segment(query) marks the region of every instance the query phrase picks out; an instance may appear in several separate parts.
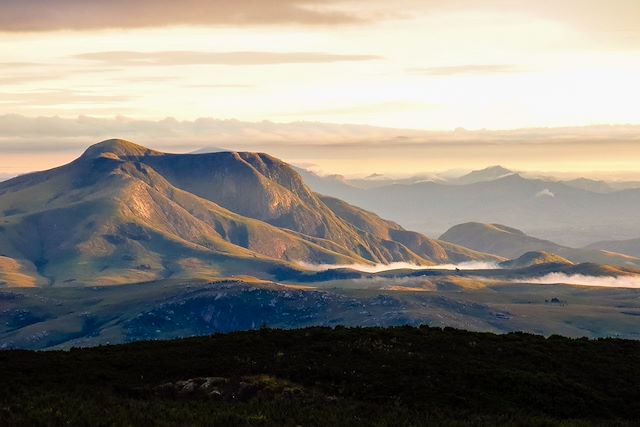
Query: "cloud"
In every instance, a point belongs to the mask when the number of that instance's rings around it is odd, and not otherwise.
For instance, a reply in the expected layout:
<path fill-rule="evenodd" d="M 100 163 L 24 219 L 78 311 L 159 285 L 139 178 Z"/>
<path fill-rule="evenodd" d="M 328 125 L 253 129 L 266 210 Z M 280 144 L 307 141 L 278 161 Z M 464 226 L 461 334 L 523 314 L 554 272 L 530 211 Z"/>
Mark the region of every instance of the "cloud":
<path fill-rule="evenodd" d="M 238 89 L 255 88 L 257 85 L 249 84 L 190 84 L 183 87 L 193 88 L 208 89 L 218 89 L 225 88 L 234 89 L 232 88 Z"/>
<path fill-rule="evenodd" d="M 0 137 L 22 138 L 43 137 L 61 138 L 96 137 L 107 134 L 111 135 L 118 134 L 128 138 L 141 138 L 145 141 L 162 139 L 195 140 L 199 142 L 233 141 L 237 142 L 250 140 L 280 142 L 300 142 L 312 140 L 323 143 L 360 139 L 376 141 L 385 135 L 395 135 L 398 130 L 362 125 L 349 125 L 308 122 L 277 123 L 269 121 L 250 122 L 228 119 L 203 118 L 181 121 L 170 117 L 159 120 L 141 120 L 120 116 L 113 118 L 101 118 L 85 116 L 74 118 L 48 117 L 31 117 L 15 114 L 0 115 Z M 422 134 L 418 131 L 408 131 L 417 134 Z"/>
<path fill-rule="evenodd" d="M 388 264 L 376 264 L 372 265 L 362 264 L 314 264 L 303 262 L 298 263 L 301 267 L 314 271 L 323 271 L 346 268 L 368 273 L 376 273 L 380 272 L 400 269 L 421 270 L 439 269 L 444 270 L 478 270 L 495 269 L 499 268 L 496 263 L 471 261 L 458 264 L 442 264 L 430 266 L 422 266 L 410 263 L 402 262 L 396 262 Z"/>
<path fill-rule="evenodd" d="M 637 147 L 640 126 L 635 125 L 570 127 L 566 128 L 537 128 L 493 131 L 479 130 L 432 131 L 388 128 L 365 125 L 342 124 L 302 121 L 283 123 L 268 121 L 253 122 L 205 117 L 192 120 L 179 120 L 169 117 L 158 120 L 135 119 L 123 116 L 104 118 L 85 116 L 71 118 L 39 116 L 34 117 L 17 114 L 0 115 L 0 138 L 30 139 L 35 138 L 81 138 L 85 140 L 117 135 L 144 143 L 177 140 L 208 145 L 227 142 L 265 142 L 294 144 L 302 143 L 307 147 L 314 145 L 320 146 L 338 144 L 359 150 L 372 144 L 376 147 L 397 149 L 415 146 L 427 149 L 435 147 L 460 149 L 476 146 L 496 146 L 498 150 L 504 150 L 505 146 L 523 147 L 522 142 L 527 142 L 527 146 L 545 145 L 553 149 L 557 148 L 560 142 L 574 150 L 584 146 L 591 146 L 601 149 L 603 143 L 617 141 L 631 147 Z M 42 91 L 58 101 L 67 97 L 96 101 L 102 99 L 100 95 L 83 92 L 50 90 L 33 92 L 14 92 L 12 95 L 38 98 Z M 127 96 L 111 95 L 121 101 Z"/>
<path fill-rule="evenodd" d="M 555 197 L 555 195 L 552 191 L 547 188 L 546 188 L 536 193 L 535 197 L 539 198 L 544 197 Z"/>
<path fill-rule="evenodd" d="M 43 81 L 56 80 L 62 77 L 58 75 L 54 75 L 50 73 L 34 74 L 7 74 L 0 76 L 0 86 L 10 85 L 14 85 L 26 83 L 38 82 Z"/>
<path fill-rule="evenodd" d="M 180 79 L 176 76 L 133 76 L 131 77 L 118 78 L 114 78 L 111 80 L 116 81 L 130 83 L 152 83 L 174 81 Z"/>
<path fill-rule="evenodd" d="M 122 95 L 101 95 L 88 92 L 79 92 L 68 90 L 45 90 L 43 91 L 28 91 L 22 92 L 4 93 L 2 98 L 0 104 L 11 105 L 25 105 L 27 106 L 35 104 L 39 106 L 66 105 L 77 104 L 99 104 L 128 101 L 133 97 Z"/>
<path fill-rule="evenodd" d="M 453 165 L 461 169 L 476 169 L 500 162 L 521 170 L 559 171 L 565 170 L 567 178 L 597 173 L 588 168 L 567 172 L 561 159 L 570 158 L 574 161 L 583 161 L 587 165 L 595 159 L 603 164 L 615 164 L 638 155 L 640 127 L 632 125 L 506 130 L 495 131 L 481 130 L 431 131 L 377 127 L 373 126 L 302 121 L 285 123 L 269 121 L 250 122 L 230 119 L 202 118 L 193 120 L 161 119 L 134 119 L 123 115 L 131 103 L 116 101 L 110 110 L 98 102 L 86 103 L 90 93 L 82 92 L 76 95 L 85 96 L 72 111 L 85 110 L 87 115 L 76 117 L 27 116 L 19 114 L 0 115 L 0 153 L 21 153 L 20 171 L 31 170 L 30 158 L 51 159 L 47 165 L 53 167 L 81 153 L 88 145 L 110 138 L 119 137 L 163 151 L 184 153 L 210 146 L 224 147 L 233 150 L 266 152 L 294 164 L 309 162 L 316 164 L 314 170 L 325 173 L 369 174 L 373 172 L 402 176 L 446 169 Z M 599 168 L 598 176 L 605 179 L 639 180 L 636 170 L 613 172 Z M 353 159 L 362 157 L 362 153 L 367 153 L 367 162 L 358 169 Z M 65 94 L 57 93 L 55 102 L 64 102 Z M 67 158 L 55 157 L 56 153 L 66 153 Z M 0 172 L 8 171 L 0 164 Z M 552 163 L 549 159 L 558 159 L 558 163 Z M 400 165 L 391 170 L 388 165 Z M 524 159 L 531 163 L 520 163 Z"/>
<path fill-rule="evenodd" d="M 566 284 L 586 286 L 608 287 L 629 288 L 640 288 L 640 276 L 636 275 L 622 276 L 589 276 L 577 274 L 573 275 L 568 275 L 564 273 L 551 273 L 541 277 L 520 280 L 517 282 L 528 283 L 551 284 Z"/>
<path fill-rule="evenodd" d="M 266 52 L 254 51 L 226 52 L 182 51 L 167 51 L 145 52 L 124 51 L 87 52 L 73 57 L 77 59 L 96 61 L 107 64 L 129 66 L 170 66 L 193 65 L 262 65 L 304 63 L 328 63 L 344 61 L 364 61 L 381 59 L 381 57 L 372 55 L 355 55 L 335 54 L 319 52 Z"/>
<path fill-rule="evenodd" d="M 310 110 L 306 110 L 288 111 L 281 114 L 288 117 L 307 116 L 328 116 L 351 115 L 374 113 L 389 113 L 389 112 L 429 110 L 437 107 L 438 105 L 418 102 L 396 101 L 391 101 L 387 102 L 371 103 L 353 105 L 337 108 Z"/>
<path fill-rule="evenodd" d="M 363 18 L 344 11 L 336 10 L 333 6 L 336 2 L 328 0 L 180 0 L 9 0 L 0 0 L 0 31 L 12 31 L 89 30 L 111 28 L 132 28 L 157 27 L 175 25 L 215 25 L 219 26 L 248 25 L 299 24 L 308 25 L 336 25 L 362 22 Z"/>
<path fill-rule="evenodd" d="M 396 135 L 398 130 L 356 125 L 347 125 L 307 122 L 277 123 L 268 121 L 254 122 L 208 118 L 181 121 L 171 118 L 156 120 L 139 120 L 121 116 L 106 118 L 83 116 L 75 118 L 47 117 L 30 117 L 16 114 L 0 115 L 0 152 L 40 152 L 44 149 L 54 151 L 75 149 L 81 151 L 88 145 L 107 138 L 120 137 L 163 150 L 191 151 L 213 145 L 225 146 L 231 149 L 253 151 L 267 151 L 274 155 L 286 157 L 286 147 L 295 146 L 306 152 L 314 145 L 332 146 L 350 141 L 380 141 Z M 53 94 L 57 102 L 65 100 L 64 93 Z M 421 132 L 408 131 L 417 134 Z"/>
<path fill-rule="evenodd" d="M 640 37 L 640 27 L 637 23 L 640 12 L 640 2 L 636 0 L 557 0 L 551 1 L 517 0 L 404 0 L 401 13 L 407 17 L 420 15 L 427 16 L 454 14 L 458 13 L 478 17 L 485 15 L 490 17 L 503 16 L 509 19 L 523 18 L 529 21 L 538 20 L 560 24 L 587 36 L 590 40 L 590 48 L 597 48 L 597 45 L 611 46 L 636 47 Z"/>
<path fill-rule="evenodd" d="M 506 64 L 485 64 L 483 65 L 466 65 L 446 66 L 419 68 L 410 68 L 406 71 L 410 73 L 422 75 L 441 76 L 472 75 L 489 75 L 513 73 L 524 71 L 516 65 Z"/>
<path fill-rule="evenodd" d="M 98 73 L 107 73 L 123 71 L 119 68 L 91 67 L 75 68 L 64 67 L 59 64 L 43 63 L 0 63 L 0 86 L 12 86 L 38 82 L 61 80 L 74 76 Z"/>

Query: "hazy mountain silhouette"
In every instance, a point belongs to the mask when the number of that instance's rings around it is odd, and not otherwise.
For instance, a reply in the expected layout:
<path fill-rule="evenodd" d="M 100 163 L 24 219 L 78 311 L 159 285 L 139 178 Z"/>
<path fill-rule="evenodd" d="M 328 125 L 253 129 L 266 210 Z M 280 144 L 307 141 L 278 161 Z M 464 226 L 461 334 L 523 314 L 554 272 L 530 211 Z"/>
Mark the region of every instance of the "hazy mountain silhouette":
<path fill-rule="evenodd" d="M 505 177 L 514 174 L 515 172 L 498 165 L 479 170 L 476 170 L 457 178 L 453 178 L 447 182 L 457 184 L 472 184 L 487 181 L 491 181 Z"/>
<path fill-rule="evenodd" d="M 311 178 L 304 175 L 312 189 L 326 195 L 336 197 L 391 219 L 405 227 L 419 231 L 440 234 L 456 224 L 472 221 L 509 224 L 570 246 L 583 246 L 595 241 L 615 239 L 630 235 L 640 235 L 640 224 L 635 213 L 640 211 L 640 189 L 633 189 L 605 191 L 606 187 L 600 182 L 588 180 L 576 180 L 564 182 L 547 178 L 529 178 L 500 167 L 494 167 L 473 172 L 463 177 L 446 181 L 428 181 L 405 183 L 383 183 L 371 188 L 359 188 L 352 185 L 350 180 L 337 180 L 316 175 Z"/>
<path fill-rule="evenodd" d="M 586 263 L 584 262 L 607 264 L 636 268 L 640 267 L 640 259 L 617 253 L 593 249 L 585 249 L 573 248 L 557 244 L 551 241 L 532 237 L 517 229 L 498 224 L 487 224 L 472 222 L 454 226 L 442 235 L 440 239 L 479 251 L 491 253 L 512 259 L 521 257 L 528 253 L 530 258 L 538 258 L 542 261 L 555 263 L 564 261 L 555 258 L 551 259 L 547 253 L 554 254 L 553 257 L 560 256 L 573 263 Z M 502 265 L 510 267 L 523 261 L 523 259 Z"/>
<path fill-rule="evenodd" d="M 588 191 L 599 193 L 606 193 L 616 191 L 613 187 L 605 181 L 601 180 L 594 180 L 586 178 L 577 178 L 572 180 L 562 181 L 566 184 L 572 187 Z"/>
<path fill-rule="evenodd" d="M 605 241 L 597 242 L 586 246 L 587 249 L 595 249 L 611 251 L 623 253 L 632 256 L 640 257 L 640 237 L 635 239 Z"/>

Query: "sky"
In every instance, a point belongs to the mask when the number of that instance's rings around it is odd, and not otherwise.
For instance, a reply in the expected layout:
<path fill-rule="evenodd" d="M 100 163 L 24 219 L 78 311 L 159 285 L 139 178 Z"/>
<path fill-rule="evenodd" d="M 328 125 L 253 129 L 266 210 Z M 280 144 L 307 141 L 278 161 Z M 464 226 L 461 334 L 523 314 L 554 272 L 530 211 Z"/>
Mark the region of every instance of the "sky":
<path fill-rule="evenodd" d="M 126 137 L 151 146 L 181 152 L 212 144 L 237 149 L 265 149 L 293 162 L 311 164 L 323 171 L 350 174 L 373 172 L 400 173 L 479 167 L 500 163 L 522 169 L 637 173 L 632 157 L 640 154 L 637 130 L 640 94 L 640 2 L 636 0 L 409 0 L 388 1 L 296 0 L 126 0 L 0 0 L 0 175 L 54 166 L 73 157 L 99 138 Z M 531 141 L 525 135 L 541 135 L 537 128 L 563 128 Z M 621 125 L 608 135 L 595 125 Z M 354 165 L 353 158 L 370 153 L 366 164 Z M 504 133 L 509 129 L 534 129 L 528 132 Z"/>

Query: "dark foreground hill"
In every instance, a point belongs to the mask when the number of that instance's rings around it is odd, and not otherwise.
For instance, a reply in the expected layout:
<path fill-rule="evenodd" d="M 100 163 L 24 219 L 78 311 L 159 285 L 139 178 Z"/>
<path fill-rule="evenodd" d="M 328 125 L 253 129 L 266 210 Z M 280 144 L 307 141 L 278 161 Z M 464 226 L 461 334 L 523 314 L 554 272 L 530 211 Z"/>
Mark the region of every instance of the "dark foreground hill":
<path fill-rule="evenodd" d="M 3 425 L 101 425 L 342 426 L 485 425 L 637 425 L 640 419 L 640 342 L 608 339 L 595 341 L 519 334 L 496 335 L 448 329 L 403 327 L 390 329 L 366 328 L 314 328 L 288 331 L 267 329 L 177 341 L 150 342 L 59 352 L 0 351 L 0 417 Z"/>

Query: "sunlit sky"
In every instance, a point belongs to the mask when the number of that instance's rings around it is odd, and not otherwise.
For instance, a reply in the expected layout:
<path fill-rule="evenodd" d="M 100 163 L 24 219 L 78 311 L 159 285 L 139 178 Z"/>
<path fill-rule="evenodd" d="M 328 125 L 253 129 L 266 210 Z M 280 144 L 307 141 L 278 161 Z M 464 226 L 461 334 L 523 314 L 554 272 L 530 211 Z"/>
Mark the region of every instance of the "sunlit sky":
<path fill-rule="evenodd" d="M 152 121 L 169 117 L 186 122 L 200 118 L 233 119 L 246 121 L 350 123 L 394 128 L 434 130 L 473 129 L 505 129 L 612 124 L 640 124 L 640 0 L 446 0 L 353 1 L 291 0 L 188 0 L 179 2 L 164 0 L 0 0 L 0 116 L 8 115 L 0 128 L 0 153 L 13 156 L 11 167 L 23 170 L 24 158 L 44 167 L 65 154 L 53 153 L 57 138 L 33 138 L 33 132 L 21 132 L 12 121 L 51 115 L 70 120 L 82 116 Z M 50 139 L 50 158 L 36 161 L 31 146 Z M 614 170 L 621 167 L 612 160 L 610 166 L 594 165 L 597 154 L 583 168 Z M 194 146 L 205 140 L 218 141 L 214 134 L 185 137 Z M 344 165 L 324 162 L 323 169 L 338 169 Z M 444 160 L 424 167 L 447 169 Z M 10 167 L 0 159 L 0 172 Z M 78 134 L 89 142 L 92 133 Z M 297 156 L 290 160 L 313 160 Z"/>

